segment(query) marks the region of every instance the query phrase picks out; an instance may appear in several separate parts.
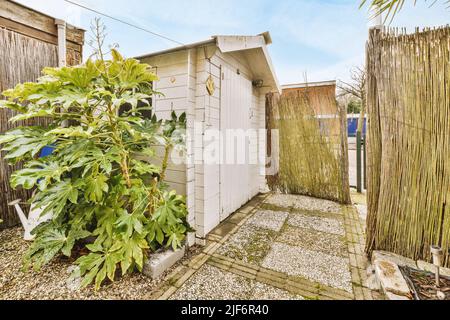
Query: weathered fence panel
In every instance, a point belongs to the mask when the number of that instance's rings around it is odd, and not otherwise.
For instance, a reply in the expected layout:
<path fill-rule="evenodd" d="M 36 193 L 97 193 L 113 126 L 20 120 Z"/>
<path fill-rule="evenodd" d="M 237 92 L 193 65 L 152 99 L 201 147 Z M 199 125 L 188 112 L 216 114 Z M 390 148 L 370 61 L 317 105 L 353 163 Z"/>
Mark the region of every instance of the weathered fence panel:
<path fill-rule="evenodd" d="M 371 30 L 367 50 L 368 92 L 368 210 L 367 251 L 386 250 L 412 258 L 430 260 L 430 245 L 441 245 L 446 254 L 446 265 L 449 265 L 448 249 L 450 249 L 450 27 L 446 27 L 408 34 L 403 30 Z"/>
<path fill-rule="evenodd" d="M 0 28 L 0 93 L 20 83 L 34 81 L 43 74 L 41 72 L 44 67 L 53 66 L 57 66 L 58 62 L 58 53 L 57 46 L 31 38 L 22 35 L 15 32 Z M 18 223 L 15 210 L 7 205 L 11 201 L 18 199 L 29 200 L 31 193 L 24 190 L 12 190 L 9 185 L 9 180 L 11 173 L 21 167 L 19 166 L 10 167 L 1 157 L 0 166 L 0 217 L 4 222 L 0 227 L 1 228 L 12 226 Z M 25 121 L 15 124 L 11 124 L 8 120 L 16 114 L 9 110 L 0 109 L 0 134 L 18 126 L 35 125 L 46 125 L 47 121 L 44 119 Z"/>
<path fill-rule="evenodd" d="M 269 137 L 272 141 L 270 145 L 270 155 L 272 159 L 271 168 L 274 172 L 268 173 L 268 183 L 271 189 L 279 192 L 306 195 L 350 204 L 350 196 L 348 168 L 347 116 L 344 108 L 339 108 L 334 97 L 331 97 L 332 101 L 322 101 L 326 106 L 333 106 L 333 110 L 322 113 L 314 108 L 307 91 L 303 94 L 285 94 L 280 97 L 276 95 L 268 96 L 268 128 L 274 130 Z M 327 99 L 325 95 L 320 99 Z"/>

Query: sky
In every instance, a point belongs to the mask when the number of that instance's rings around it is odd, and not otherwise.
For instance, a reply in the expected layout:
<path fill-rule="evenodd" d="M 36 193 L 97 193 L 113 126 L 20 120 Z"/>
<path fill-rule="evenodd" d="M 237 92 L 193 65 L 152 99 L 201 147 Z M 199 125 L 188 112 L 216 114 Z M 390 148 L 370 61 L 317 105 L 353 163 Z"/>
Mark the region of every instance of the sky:
<path fill-rule="evenodd" d="M 274 41 L 269 49 L 277 75 L 281 84 L 297 83 L 307 81 L 348 80 L 351 68 L 364 65 L 365 47 L 369 25 L 374 21 L 369 21 L 367 8 L 359 9 L 359 0 L 159 0 L 72 0 L 88 7 L 164 35 L 179 42 L 186 44 L 208 39 L 213 35 L 255 35 L 269 30 Z M 119 45 L 120 50 L 126 57 L 132 57 L 177 46 L 172 42 L 159 38 L 106 18 L 101 18 L 109 33 L 105 43 Z M 428 2 L 422 1 L 414 8 L 412 0 L 408 0 L 403 11 L 391 25 L 405 27 L 411 30 L 416 27 L 429 27 L 450 24 L 450 9 L 438 1 L 431 9 Z M 90 25 L 97 15 L 61 0 L 16 0 L 16 1 L 87 30 L 87 39 L 90 38 Z M 86 43 L 85 50 L 85 57 L 89 56 L 91 50 Z"/>

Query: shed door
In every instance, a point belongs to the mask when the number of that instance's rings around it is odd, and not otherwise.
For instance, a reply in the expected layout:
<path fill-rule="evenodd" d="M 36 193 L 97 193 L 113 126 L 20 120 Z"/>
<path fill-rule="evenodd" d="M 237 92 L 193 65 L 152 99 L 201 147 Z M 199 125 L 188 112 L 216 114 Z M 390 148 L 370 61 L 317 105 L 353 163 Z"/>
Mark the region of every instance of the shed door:
<path fill-rule="evenodd" d="M 250 114 L 252 99 L 252 83 L 242 75 L 238 74 L 236 69 L 232 69 L 228 67 L 222 67 L 221 115 L 221 130 L 223 139 L 221 144 L 222 156 L 222 163 L 220 167 L 221 177 L 220 191 L 221 199 L 221 219 L 222 221 L 240 208 L 249 201 L 250 195 L 249 179 L 250 169 L 248 157 L 249 149 L 249 138 L 242 134 L 250 128 Z M 233 139 L 229 138 L 233 135 Z"/>

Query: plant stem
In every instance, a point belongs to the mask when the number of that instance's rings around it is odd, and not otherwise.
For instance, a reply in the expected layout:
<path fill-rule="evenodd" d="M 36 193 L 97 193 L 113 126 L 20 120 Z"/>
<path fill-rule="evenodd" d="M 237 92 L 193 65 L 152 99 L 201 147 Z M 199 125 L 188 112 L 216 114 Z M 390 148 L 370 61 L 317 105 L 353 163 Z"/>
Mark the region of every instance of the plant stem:
<path fill-rule="evenodd" d="M 168 166 L 169 158 L 171 152 L 173 148 L 174 147 L 170 144 L 167 144 L 165 148 L 165 153 L 162 165 L 162 171 L 160 177 L 160 182 L 163 182 L 165 179 Z"/>

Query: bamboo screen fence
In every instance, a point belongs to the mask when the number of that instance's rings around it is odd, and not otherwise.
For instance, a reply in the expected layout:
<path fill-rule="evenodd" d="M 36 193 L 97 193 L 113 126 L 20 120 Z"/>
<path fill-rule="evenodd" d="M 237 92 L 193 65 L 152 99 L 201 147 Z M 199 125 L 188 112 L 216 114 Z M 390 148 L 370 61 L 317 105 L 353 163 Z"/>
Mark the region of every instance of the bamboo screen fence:
<path fill-rule="evenodd" d="M 408 35 L 405 30 L 372 30 L 367 47 L 368 91 L 368 114 L 369 118 L 368 139 L 368 232 L 367 251 L 386 250 L 415 259 L 431 260 L 430 245 L 441 245 L 444 250 L 446 266 L 450 265 L 448 250 L 450 246 L 450 27 L 420 31 Z"/>
<path fill-rule="evenodd" d="M 269 139 L 271 140 L 269 152 L 272 159 L 272 169 L 276 171 L 268 174 L 268 182 L 271 189 L 283 193 L 306 195 L 350 204 L 350 195 L 348 169 L 347 118 L 345 108 L 338 108 L 334 95 L 331 101 L 324 101 L 324 105 L 334 105 L 334 113 L 322 114 L 312 106 L 310 98 L 307 94 L 285 94 L 281 96 L 273 95 L 268 95 L 268 128 L 274 130 Z M 331 99 L 324 95 L 321 99 Z"/>
<path fill-rule="evenodd" d="M 41 75 L 41 71 L 44 67 L 51 66 L 57 66 L 58 62 L 58 55 L 57 46 L 24 36 L 6 29 L 0 28 L 0 93 L 20 83 L 34 81 Z M 9 185 L 9 180 L 11 173 L 18 169 L 19 166 L 10 167 L 1 157 L 0 166 L 0 219 L 5 221 L 0 226 L 2 228 L 16 225 L 19 222 L 13 209 L 6 204 L 16 199 L 29 200 L 31 193 L 23 190 L 12 190 Z M 3 133 L 17 126 L 30 125 L 47 125 L 44 119 L 26 121 L 13 125 L 7 121 L 15 114 L 12 111 L 0 109 L 0 133 Z"/>

